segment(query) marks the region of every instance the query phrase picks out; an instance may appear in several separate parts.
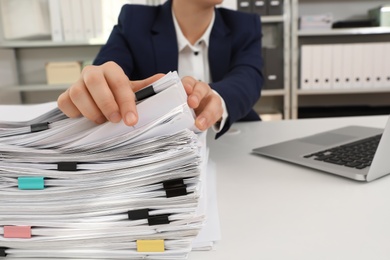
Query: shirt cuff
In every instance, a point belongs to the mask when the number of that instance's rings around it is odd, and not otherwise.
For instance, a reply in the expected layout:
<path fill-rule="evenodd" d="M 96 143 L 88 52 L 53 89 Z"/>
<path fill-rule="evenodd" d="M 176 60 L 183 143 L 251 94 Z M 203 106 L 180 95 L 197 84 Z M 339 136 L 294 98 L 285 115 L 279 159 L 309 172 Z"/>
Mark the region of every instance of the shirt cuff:
<path fill-rule="evenodd" d="M 223 128 L 225 124 L 228 117 L 228 114 L 225 102 L 223 98 L 214 90 L 212 90 L 215 94 L 219 96 L 221 100 L 223 111 L 223 112 L 222 116 L 221 121 L 216 122 L 212 127 L 213 131 L 217 133 L 221 131 Z"/>

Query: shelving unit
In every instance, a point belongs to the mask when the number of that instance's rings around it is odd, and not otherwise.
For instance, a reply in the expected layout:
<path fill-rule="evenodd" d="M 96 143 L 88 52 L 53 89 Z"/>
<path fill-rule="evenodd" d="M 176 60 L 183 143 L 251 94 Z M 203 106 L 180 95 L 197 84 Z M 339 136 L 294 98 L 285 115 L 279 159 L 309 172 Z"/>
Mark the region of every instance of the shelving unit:
<path fill-rule="evenodd" d="M 38 103 L 56 100 L 59 94 L 69 87 L 69 85 L 50 85 L 46 84 L 45 63 L 52 61 L 57 61 L 92 60 L 96 55 L 99 49 L 104 43 L 102 40 L 93 40 L 86 42 L 54 42 L 50 40 L 30 41 L 4 41 L 0 42 L 0 48 L 11 50 L 15 53 L 17 64 L 18 80 L 17 84 L 11 86 L 7 86 L 7 89 L 11 89 L 20 92 L 22 97 L 22 103 Z"/>
<path fill-rule="evenodd" d="M 292 36 L 291 46 L 292 60 L 291 89 L 291 118 L 295 119 L 300 117 L 298 109 L 313 106 L 322 106 L 331 108 L 333 106 L 357 106 L 361 105 L 374 106 L 383 106 L 389 104 L 390 92 L 390 84 L 388 88 L 352 89 L 315 89 L 313 90 L 301 89 L 300 78 L 300 49 L 303 44 L 326 44 L 347 43 L 390 42 L 390 28 L 382 27 L 353 28 L 349 29 L 311 30 L 299 30 L 299 17 L 302 15 L 310 15 L 323 14 L 329 12 L 333 13 L 334 21 L 345 20 L 364 19 L 368 10 L 389 3 L 385 1 L 374 0 L 370 1 L 355 0 L 292 0 L 292 23 L 291 32 Z"/>
<path fill-rule="evenodd" d="M 259 114 L 276 111 L 281 111 L 283 119 L 290 119 L 290 55 L 291 57 L 290 48 L 290 41 L 291 33 L 290 35 L 291 19 L 291 7 L 290 0 L 283 0 L 283 14 L 275 16 L 261 16 L 261 20 L 263 28 L 267 26 L 277 27 L 276 28 L 282 46 L 283 66 L 283 82 L 279 89 L 263 89 L 262 92 L 260 101 L 256 104 L 255 109 Z M 267 36 L 263 30 L 263 39 Z"/>
<path fill-rule="evenodd" d="M 17 72 L 18 80 L 16 85 L 6 87 L 8 88 L 20 91 L 22 99 L 22 103 L 38 103 L 51 101 L 55 101 L 60 93 L 64 91 L 70 85 L 49 85 L 45 84 L 46 78 L 45 66 L 47 62 L 54 61 L 73 61 L 77 60 L 81 61 L 92 60 L 96 55 L 102 44 L 94 43 L 54 43 L 49 41 L 31 42 L 27 41 L 23 42 L 3 42 L 0 46 L 0 48 L 13 50 L 15 54 L 17 62 Z"/>

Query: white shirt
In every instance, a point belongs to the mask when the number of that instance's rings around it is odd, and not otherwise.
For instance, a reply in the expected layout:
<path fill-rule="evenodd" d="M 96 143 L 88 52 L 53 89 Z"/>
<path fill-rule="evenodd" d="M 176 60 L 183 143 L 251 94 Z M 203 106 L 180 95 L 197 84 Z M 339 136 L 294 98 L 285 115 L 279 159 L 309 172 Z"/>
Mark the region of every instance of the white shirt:
<path fill-rule="evenodd" d="M 214 23 L 215 17 L 215 12 L 208 27 L 203 35 L 198 39 L 194 45 L 191 44 L 183 34 L 172 9 L 172 15 L 176 32 L 177 39 L 178 43 L 178 73 L 181 78 L 185 76 L 191 76 L 200 81 L 208 83 L 212 82 L 208 59 L 208 54 L 209 40 L 212 28 Z M 217 92 L 213 90 L 221 99 L 223 109 L 223 113 L 221 122 L 217 124 L 213 125 L 213 129 L 218 132 L 222 129 L 225 123 L 228 116 L 226 105 L 223 99 Z"/>

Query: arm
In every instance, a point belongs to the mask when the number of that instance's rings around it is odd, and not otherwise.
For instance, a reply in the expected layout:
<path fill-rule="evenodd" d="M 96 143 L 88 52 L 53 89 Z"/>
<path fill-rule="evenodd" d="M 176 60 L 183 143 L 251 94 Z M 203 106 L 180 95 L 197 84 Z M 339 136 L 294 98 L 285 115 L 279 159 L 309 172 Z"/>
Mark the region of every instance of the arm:
<path fill-rule="evenodd" d="M 144 47 L 148 44 L 147 37 L 141 33 L 150 33 L 148 22 L 141 24 L 146 27 L 137 33 L 133 30 L 140 30 L 139 26 L 134 26 L 134 21 L 126 20 L 135 18 L 131 15 L 133 9 L 128 6 L 123 8 L 119 18 L 119 23 L 114 28 L 106 45 L 102 48 L 94 62 L 95 66 L 90 66 L 84 69 L 79 80 L 58 98 L 59 108 L 67 115 L 71 117 L 83 115 L 99 124 L 106 121 L 119 122 L 122 118 L 127 125 L 134 125 L 138 119 L 134 99 L 134 92 L 143 86 L 151 83 L 161 76 L 148 77 L 157 73 L 154 71 L 150 71 L 154 58 L 144 58 L 151 54 L 152 46 Z M 189 97 L 188 102 L 189 106 L 194 109 L 197 115 L 196 126 L 201 130 L 205 130 L 219 120 L 222 114 L 221 110 L 220 99 L 211 89 L 209 85 L 197 81 L 192 78 L 188 77 L 182 80 Z M 128 81 L 142 78 L 150 77 L 145 80 L 139 81 Z M 143 11 L 155 10 L 148 8 Z"/>
<path fill-rule="evenodd" d="M 227 131 L 234 122 L 241 120 L 251 120 L 259 118 L 252 109 L 254 105 L 260 97 L 261 89 L 263 82 L 263 76 L 261 71 L 263 64 L 261 53 L 261 26 L 259 16 L 252 15 L 250 21 L 243 25 L 245 29 L 239 28 L 240 24 L 231 30 L 233 31 L 230 62 L 223 77 L 217 81 L 210 84 L 213 89 L 217 91 L 224 100 L 226 104 L 229 116 L 221 132 L 217 134 L 217 138 Z M 234 31 L 239 31 L 238 33 L 234 34 Z"/>

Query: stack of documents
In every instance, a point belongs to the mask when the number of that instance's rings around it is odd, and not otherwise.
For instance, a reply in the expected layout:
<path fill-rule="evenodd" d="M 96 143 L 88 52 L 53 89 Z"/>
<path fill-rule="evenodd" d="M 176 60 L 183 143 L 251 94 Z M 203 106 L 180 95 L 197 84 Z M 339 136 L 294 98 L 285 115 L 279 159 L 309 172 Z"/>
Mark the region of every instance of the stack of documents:
<path fill-rule="evenodd" d="M 205 223 L 206 215 L 205 190 L 207 159 L 208 155 L 205 143 L 205 133 L 200 133 L 194 126 L 194 111 L 187 106 L 187 96 L 179 78 L 175 72 L 167 75 L 149 87 L 160 92 L 137 102 L 140 121 L 133 127 L 126 126 L 123 122 L 115 124 L 109 122 L 98 126 L 84 118 L 70 119 L 64 117 L 53 104 L 43 104 L 47 110 L 34 119 L 14 120 L 1 118 L 0 143 L 0 259 L 59 259 L 64 258 L 77 259 L 184 259 L 191 250 L 194 240 Z M 23 115 L 22 108 L 14 113 Z"/>

